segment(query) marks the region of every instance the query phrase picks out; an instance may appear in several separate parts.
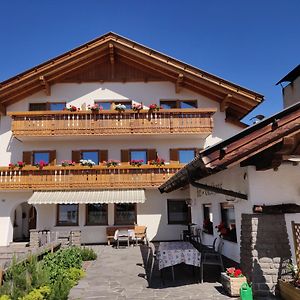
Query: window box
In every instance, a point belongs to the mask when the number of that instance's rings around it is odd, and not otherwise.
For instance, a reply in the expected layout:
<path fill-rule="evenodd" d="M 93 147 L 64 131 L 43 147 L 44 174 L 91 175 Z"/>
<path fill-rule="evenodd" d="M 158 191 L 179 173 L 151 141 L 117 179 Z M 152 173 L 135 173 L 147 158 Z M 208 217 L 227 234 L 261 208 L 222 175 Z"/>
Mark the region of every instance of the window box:
<path fill-rule="evenodd" d="M 231 277 L 229 276 L 225 273 L 221 273 L 221 282 L 223 287 L 228 294 L 233 297 L 237 297 L 240 296 L 240 289 L 243 283 L 246 283 L 247 281 L 245 276 L 241 277 Z"/>

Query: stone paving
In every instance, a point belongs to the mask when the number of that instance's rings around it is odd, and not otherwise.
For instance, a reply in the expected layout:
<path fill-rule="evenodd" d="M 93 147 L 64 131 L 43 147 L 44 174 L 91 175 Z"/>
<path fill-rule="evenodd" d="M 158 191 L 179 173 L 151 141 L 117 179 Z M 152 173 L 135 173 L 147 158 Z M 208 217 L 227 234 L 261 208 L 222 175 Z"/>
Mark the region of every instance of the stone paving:
<path fill-rule="evenodd" d="M 143 267 L 143 257 L 145 257 L 145 246 L 130 247 L 118 249 L 108 246 L 96 246 L 94 248 L 98 254 L 98 259 L 88 267 L 85 277 L 70 291 L 69 300 L 88 299 L 112 299 L 116 300 L 127 299 L 137 300 L 138 299 L 201 299 L 206 300 L 213 299 L 215 300 L 234 299 L 225 295 L 220 284 L 214 279 L 208 278 L 209 281 L 199 285 L 197 274 L 193 276 L 193 272 L 191 266 L 179 265 L 175 267 L 175 273 L 176 281 L 172 281 L 171 273 L 167 269 L 164 275 L 164 285 L 158 271 L 154 272 L 152 282 L 150 288 L 146 278 L 145 270 Z M 210 277 L 207 272 L 206 277 Z"/>

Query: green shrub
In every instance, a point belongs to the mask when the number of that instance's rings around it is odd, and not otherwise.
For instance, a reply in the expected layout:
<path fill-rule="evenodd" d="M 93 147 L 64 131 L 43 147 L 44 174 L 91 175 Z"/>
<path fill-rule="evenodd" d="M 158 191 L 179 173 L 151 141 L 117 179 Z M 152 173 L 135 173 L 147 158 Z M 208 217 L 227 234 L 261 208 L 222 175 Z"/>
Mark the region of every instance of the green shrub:
<path fill-rule="evenodd" d="M 73 286 L 78 283 L 79 280 L 84 277 L 85 273 L 82 269 L 72 268 L 70 268 L 67 272 L 67 274 L 66 272 L 68 278 L 72 284 L 72 286 Z"/>
<path fill-rule="evenodd" d="M 81 248 L 81 256 L 83 261 L 96 260 L 97 256 L 97 255 L 93 249 L 92 248 L 88 248 L 85 247 Z"/>
<path fill-rule="evenodd" d="M 33 290 L 27 295 L 21 298 L 18 299 L 22 300 L 43 300 L 47 299 L 51 292 L 51 289 L 47 286 L 43 286 L 39 288 L 37 288 Z"/>
<path fill-rule="evenodd" d="M 0 300 L 11 300 L 11 298 L 10 297 L 6 295 L 2 295 L 1 297 L 0 295 Z"/>
<path fill-rule="evenodd" d="M 44 267 L 48 270 L 49 278 L 51 283 L 54 283 L 57 279 L 60 276 L 67 270 L 71 268 L 74 268 L 81 269 L 82 265 L 82 260 L 80 252 L 80 249 L 76 247 L 72 247 L 62 250 L 60 250 L 53 254 L 48 254 L 48 255 L 44 257 L 43 263 Z"/>

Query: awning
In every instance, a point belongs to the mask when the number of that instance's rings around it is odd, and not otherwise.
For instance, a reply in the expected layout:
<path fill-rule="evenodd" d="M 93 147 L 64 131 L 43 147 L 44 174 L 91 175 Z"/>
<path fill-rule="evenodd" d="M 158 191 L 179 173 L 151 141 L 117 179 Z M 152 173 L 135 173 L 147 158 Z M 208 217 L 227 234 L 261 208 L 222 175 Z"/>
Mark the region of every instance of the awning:
<path fill-rule="evenodd" d="M 77 204 L 84 203 L 82 204 L 97 203 L 144 203 L 146 199 L 145 195 L 145 191 L 142 189 L 119 189 L 117 190 L 108 190 L 68 191 L 35 191 L 28 201 L 29 204 Z"/>

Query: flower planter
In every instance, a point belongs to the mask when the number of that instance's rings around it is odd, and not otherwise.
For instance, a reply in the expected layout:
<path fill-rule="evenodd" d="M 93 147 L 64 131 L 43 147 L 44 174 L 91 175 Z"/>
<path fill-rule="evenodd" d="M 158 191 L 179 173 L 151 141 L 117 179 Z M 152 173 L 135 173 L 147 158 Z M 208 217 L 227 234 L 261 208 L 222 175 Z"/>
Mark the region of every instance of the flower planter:
<path fill-rule="evenodd" d="M 231 277 L 229 276 L 225 273 L 221 273 L 221 282 L 223 287 L 227 293 L 231 296 L 236 297 L 240 295 L 240 288 L 242 284 L 247 282 L 246 278 L 245 276 L 241 277 Z"/>
<path fill-rule="evenodd" d="M 300 298 L 300 289 L 294 286 L 291 282 L 282 280 L 279 280 L 279 284 L 280 296 L 285 300 L 299 300 Z"/>

